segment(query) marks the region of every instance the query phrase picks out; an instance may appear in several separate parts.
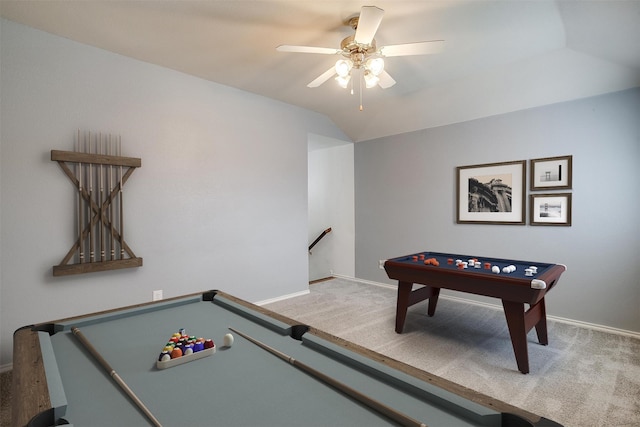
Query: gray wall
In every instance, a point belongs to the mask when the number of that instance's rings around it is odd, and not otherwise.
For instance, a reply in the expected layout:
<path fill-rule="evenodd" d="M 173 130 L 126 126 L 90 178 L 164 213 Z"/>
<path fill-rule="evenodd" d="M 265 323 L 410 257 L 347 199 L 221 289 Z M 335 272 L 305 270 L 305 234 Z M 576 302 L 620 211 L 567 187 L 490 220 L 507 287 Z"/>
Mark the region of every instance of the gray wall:
<path fill-rule="evenodd" d="M 356 277 L 392 284 L 378 265 L 379 260 L 425 250 L 440 251 L 565 264 L 569 268 L 547 300 L 548 314 L 640 333 L 640 222 L 637 217 L 640 212 L 640 88 L 616 93 L 378 139 L 356 144 L 355 154 L 356 234 Z M 573 225 L 569 227 L 550 227 L 499 225 L 456 225 L 455 220 L 455 168 L 459 166 L 557 156 L 573 154 Z M 499 304 L 498 301 L 457 293 L 460 297 L 476 299 Z"/>
<path fill-rule="evenodd" d="M 165 298 L 215 287 L 253 301 L 257 301 L 308 290 L 307 175 L 307 140 L 310 133 L 343 140 L 348 139 L 326 117 L 302 109 L 66 40 L 1 19 L 1 63 L 0 198 L 1 202 L 0 241 L 0 366 L 11 362 L 13 331 L 22 325 L 152 300 L 152 290 L 163 289 Z M 50 149 L 71 150 L 77 128 L 122 135 L 123 155 L 142 158 L 142 167 L 135 172 L 125 187 L 126 240 L 136 254 L 144 259 L 143 268 L 54 278 L 51 273 L 75 241 L 75 190 L 58 165 L 50 160 Z"/>

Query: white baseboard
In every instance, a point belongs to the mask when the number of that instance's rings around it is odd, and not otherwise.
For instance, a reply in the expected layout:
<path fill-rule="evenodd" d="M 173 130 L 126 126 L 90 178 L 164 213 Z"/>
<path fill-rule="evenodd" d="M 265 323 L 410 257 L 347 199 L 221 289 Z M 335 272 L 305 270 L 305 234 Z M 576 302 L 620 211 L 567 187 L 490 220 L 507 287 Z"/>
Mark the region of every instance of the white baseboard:
<path fill-rule="evenodd" d="M 304 291 L 302 291 L 290 294 L 285 295 L 278 297 L 257 302 L 253 303 L 256 305 L 260 306 L 280 301 L 292 298 L 309 294 L 311 292 L 308 290 Z"/>
<path fill-rule="evenodd" d="M 640 332 L 626 330 L 603 325 L 580 321 L 547 314 L 547 319 L 550 320 L 585 328 L 599 331 L 609 333 L 640 339 Z M 448 295 L 441 295 L 440 298 L 447 299 L 469 304 L 495 309 L 502 311 L 503 307 L 501 305 L 472 300 L 460 297 Z M 383 287 L 396 290 L 398 286 L 341 275 L 334 275 L 335 277 L 355 281 L 366 284 Z"/>
<path fill-rule="evenodd" d="M 3 373 L 7 372 L 12 370 L 13 365 L 11 362 L 10 364 L 0 365 L 0 374 Z"/>

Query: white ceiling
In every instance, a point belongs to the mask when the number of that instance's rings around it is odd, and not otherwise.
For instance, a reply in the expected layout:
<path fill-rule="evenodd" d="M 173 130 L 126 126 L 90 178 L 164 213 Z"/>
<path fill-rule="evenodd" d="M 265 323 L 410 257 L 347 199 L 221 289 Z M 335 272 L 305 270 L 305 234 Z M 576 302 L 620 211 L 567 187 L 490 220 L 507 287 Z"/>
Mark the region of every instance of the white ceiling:
<path fill-rule="evenodd" d="M 58 1 L 0 0 L 0 14 L 5 18 L 86 44 L 319 112 L 328 116 L 355 142 L 640 86 L 640 0 L 622 1 L 438 0 L 414 1 L 393 0 L 357 1 L 306 0 L 112 1 Z M 330 67 L 339 57 L 327 55 L 285 53 L 274 50 L 280 44 L 302 45 L 339 48 L 340 41 L 354 31 L 344 23 L 357 14 L 363 5 L 375 5 L 386 11 L 376 36 L 378 46 L 436 39 L 446 40 L 446 52 L 435 55 L 387 58 L 386 70 L 398 83 L 385 91 L 378 87 L 363 91 L 364 111 L 359 111 L 358 95 L 351 95 L 332 80 L 313 90 L 305 86 Z"/>

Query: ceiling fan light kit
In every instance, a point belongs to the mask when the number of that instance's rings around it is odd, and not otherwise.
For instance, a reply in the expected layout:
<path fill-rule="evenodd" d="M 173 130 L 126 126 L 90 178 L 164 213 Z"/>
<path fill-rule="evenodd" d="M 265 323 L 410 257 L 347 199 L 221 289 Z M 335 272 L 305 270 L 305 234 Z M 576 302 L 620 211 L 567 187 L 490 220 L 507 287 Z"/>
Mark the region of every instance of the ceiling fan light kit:
<path fill-rule="evenodd" d="M 353 62 L 354 61 L 341 59 L 336 62 L 335 66 L 335 70 L 339 77 L 344 77 L 342 78 L 349 76 L 350 73 L 353 66 Z"/>
<path fill-rule="evenodd" d="M 339 86 L 343 88 L 343 89 L 347 89 L 349 83 L 351 79 L 351 76 L 349 75 L 345 75 L 347 76 L 337 76 L 335 79 Z"/>
<path fill-rule="evenodd" d="M 385 65 L 383 57 L 417 55 L 438 53 L 442 50 L 443 40 L 436 40 L 385 46 L 378 49 L 374 37 L 382 20 L 384 10 L 374 6 L 363 6 L 359 16 L 350 19 L 348 24 L 355 30 L 355 34 L 342 39 L 339 49 L 305 46 L 281 45 L 275 49 L 282 52 L 299 53 L 313 53 L 320 54 L 341 55 L 346 59 L 339 59 L 335 65 L 308 84 L 311 89 L 317 87 L 336 75 L 335 81 L 345 90 L 351 80 L 353 70 L 361 70 L 360 87 L 364 81 L 366 88 L 372 88 L 379 85 L 383 90 L 392 86 L 397 82 L 385 71 Z"/>
<path fill-rule="evenodd" d="M 383 58 L 379 57 L 375 57 L 377 58 L 370 58 L 367 62 L 365 67 L 369 70 L 376 76 L 380 75 L 384 69 L 384 62 Z"/>

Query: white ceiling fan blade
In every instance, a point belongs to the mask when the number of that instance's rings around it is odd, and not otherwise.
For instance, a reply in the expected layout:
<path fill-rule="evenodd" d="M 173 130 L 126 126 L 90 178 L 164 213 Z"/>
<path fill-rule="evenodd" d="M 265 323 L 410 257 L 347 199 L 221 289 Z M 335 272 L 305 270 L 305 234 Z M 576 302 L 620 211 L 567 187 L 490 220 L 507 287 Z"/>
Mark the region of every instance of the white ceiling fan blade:
<path fill-rule="evenodd" d="M 367 45 L 371 43 L 382 20 L 384 14 L 384 10 L 374 6 L 363 6 L 360 13 L 354 39 L 356 43 Z"/>
<path fill-rule="evenodd" d="M 381 88 L 385 89 L 390 87 L 396 84 L 396 81 L 385 71 L 384 71 L 378 76 L 379 80 L 378 84 Z"/>
<path fill-rule="evenodd" d="M 316 47 L 306 46 L 285 45 L 281 45 L 276 48 L 276 50 L 281 52 L 304 53 L 327 54 L 338 54 L 342 52 L 341 50 L 333 48 Z"/>
<path fill-rule="evenodd" d="M 328 80 L 336 74 L 335 68 L 333 65 L 331 68 L 326 71 L 321 75 L 307 85 L 307 87 L 312 88 L 318 87 Z"/>
<path fill-rule="evenodd" d="M 379 49 L 381 55 L 386 57 L 418 55 L 433 54 L 442 52 L 444 48 L 444 40 L 435 40 L 431 41 L 427 41 L 394 45 L 385 46 Z"/>

